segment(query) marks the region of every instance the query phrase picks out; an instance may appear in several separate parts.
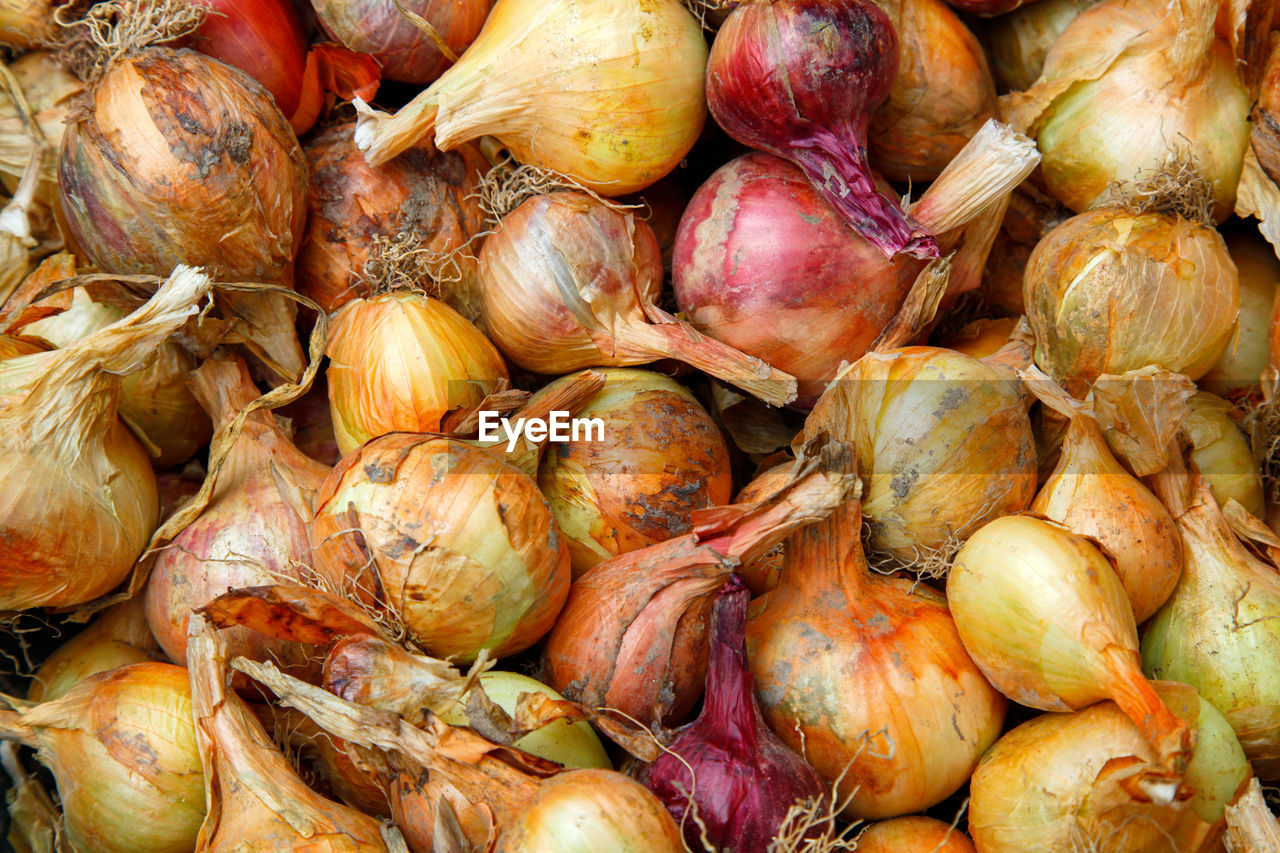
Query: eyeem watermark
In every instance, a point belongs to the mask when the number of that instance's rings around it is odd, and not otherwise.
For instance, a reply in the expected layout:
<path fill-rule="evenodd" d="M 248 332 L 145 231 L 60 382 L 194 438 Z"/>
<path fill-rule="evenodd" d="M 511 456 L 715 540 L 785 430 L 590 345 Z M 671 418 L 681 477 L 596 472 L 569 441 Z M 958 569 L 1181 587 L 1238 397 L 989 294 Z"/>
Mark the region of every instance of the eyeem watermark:
<path fill-rule="evenodd" d="M 536 444 L 544 442 L 561 443 L 572 441 L 604 441 L 604 421 L 599 418 L 574 418 L 569 411 L 554 410 L 549 412 L 547 418 L 528 418 L 518 417 L 513 420 L 500 416 L 498 412 L 484 411 L 479 412 L 479 441 L 499 441 L 505 437 L 507 441 L 507 452 L 513 452 L 521 436 Z"/>

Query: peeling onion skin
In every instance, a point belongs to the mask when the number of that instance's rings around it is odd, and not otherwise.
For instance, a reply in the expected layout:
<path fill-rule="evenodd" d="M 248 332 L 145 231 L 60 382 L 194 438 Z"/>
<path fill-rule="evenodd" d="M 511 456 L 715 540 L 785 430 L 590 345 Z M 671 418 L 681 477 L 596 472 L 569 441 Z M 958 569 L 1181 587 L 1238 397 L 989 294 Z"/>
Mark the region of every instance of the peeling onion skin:
<path fill-rule="evenodd" d="M 856 849 L 861 853 L 970 853 L 975 853 L 974 845 L 962 831 L 944 822 L 929 817 L 911 816 L 891 819 L 872 824 L 858 836 Z"/>

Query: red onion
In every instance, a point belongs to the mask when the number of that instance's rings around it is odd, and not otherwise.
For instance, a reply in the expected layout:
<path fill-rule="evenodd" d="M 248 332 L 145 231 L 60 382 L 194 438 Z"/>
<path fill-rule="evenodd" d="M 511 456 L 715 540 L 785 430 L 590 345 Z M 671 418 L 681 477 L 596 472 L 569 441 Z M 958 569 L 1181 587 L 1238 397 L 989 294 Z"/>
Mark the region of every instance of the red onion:
<path fill-rule="evenodd" d="M 749 592 L 735 574 L 718 594 L 711 617 L 709 662 L 704 707 L 696 721 L 678 731 L 661 757 L 640 771 L 639 780 L 654 792 L 681 826 L 690 849 L 701 850 L 704 836 L 713 850 L 752 853 L 766 851 L 794 803 L 824 798 L 826 787 L 818 773 L 774 734 L 764 721 L 753 692 L 754 681 L 745 664 L 744 639 Z M 691 802 L 702 827 L 692 818 Z"/>
<path fill-rule="evenodd" d="M 887 97 L 898 66 L 898 39 L 888 16 L 869 0 L 755 0 L 740 4 L 722 25 L 710 52 L 707 81 L 708 108 L 720 126 L 737 141 L 793 161 L 852 227 L 889 258 L 900 251 L 922 258 L 939 257 L 939 248 L 933 235 L 877 190 L 865 155 L 871 114 Z"/>

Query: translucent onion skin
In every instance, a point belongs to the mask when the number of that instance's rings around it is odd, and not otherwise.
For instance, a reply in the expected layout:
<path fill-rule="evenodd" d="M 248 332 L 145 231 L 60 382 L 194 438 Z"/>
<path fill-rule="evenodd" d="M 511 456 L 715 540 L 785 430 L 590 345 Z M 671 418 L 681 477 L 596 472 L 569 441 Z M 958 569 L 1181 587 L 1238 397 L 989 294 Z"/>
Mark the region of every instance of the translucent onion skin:
<path fill-rule="evenodd" d="M 1036 0 L 1017 9 L 984 22 L 995 79 L 1003 91 L 1029 89 L 1040 76 L 1047 56 L 1055 41 L 1080 12 L 1094 5 L 1099 0 Z"/>
<path fill-rule="evenodd" d="M 373 437 L 397 431 L 436 432 L 449 410 L 478 405 L 508 374 L 501 356 L 486 337 L 457 312 L 438 300 L 413 291 L 396 291 L 382 295 L 356 299 L 344 305 L 332 319 L 326 352 L 330 361 L 326 373 L 335 438 L 342 453 L 347 454 Z"/>
<path fill-rule="evenodd" d="M 1197 470 L 1209 485 L 1219 505 L 1224 506 L 1231 500 L 1236 500 L 1250 513 L 1260 519 L 1265 517 L 1265 495 L 1259 469 L 1253 457 L 1249 441 L 1232 416 L 1233 406 L 1221 398 L 1206 392 L 1199 392 L 1187 400 L 1192 412 L 1183 420 L 1182 431 L 1192 442 L 1190 456 Z"/>
<path fill-rule="evenodd" d="M 473 145 L 463 145 L 450 152 L 434 152 L 424 145 L 414 146 L 381 167 L 370 167 L 352 141 L 353 122 L 332 126 L 309 141 L 306 150 L 310 175 L 307 228 L 297 257 L 297 288 L 330 312 L 354 298 L 372 295 L 366 270 L 375 238 L 392 238 L 417 231 L 422 240 L 411 247 L 443 255 L 458 250 L 485 227 L 475 196 L 480 177 L 489 164 Z M 446 301 L 472 321 L 476 318 L 477 306 L 447 298 L 456 288 L 474 300 L 475 262 L 470 252 L 457 252 L 456 261 L 462 281 L 445 289 Z"/>
<path fill-rule="evenodd" d="M 732 479 L 727 447 L 718 427 L 690 392 L 667 376 L 642 370 L 604 369 L 605 386 L 574 415 L 581 419 L 601 419 L 603 433 L 581 436 L 578 441 L 558 442 L 544 456 L 538 471 L 539 485 L 550 506 L 569 549 L 575 578 L 609 557 L 685 534 L 691 529 L 690 516 L 693 511 L 730 502 Z M 546 387 L 539 395 L 555 391 L 573 378 L 569 376 Z"/>
<path fill-rule="evenodd" d="M 858 836 L 856 849 L 862 853 L 917 853 L 924 850 L 933 853 L 975 853 L 974 845 L 963 832 L 947 823 L 928 817 L 913 816 L 893 819 L 872 824 Z"/>
<path fill-rule="evenodd" d="M 1220 396 L 1254 391 L 1259 387 L 1261 374 L 1269 362 L 1269 337 L 1272 327 L 1270 320 L 1280 278 L 1280 262 L 1271 246 L 1260 238 L 1248 235 L 1229 235 L 1225 241 L 1238 273 L 1240 300 L 1238 331 L 1218 361 L 1197 383 L 1204 390 Z"/>
<path fill-rule="evenodd" d="M 491 452 L 453 440 L 395 432 L 373 440 L 343 459 L 329 476 L 317 498 L 312 540 L 317 564 L 354 585 L 370 589 L 369 556 L 374 560 L 382 600 L 403 622 L 412 639 L 434 656 L 471 660 L 484 648 L 497 658 L 531 647 L 551 628 L 567 596 L 570 580 L 570 556 L 548 507 L 532 479 Z"/>
<path fill-rule="evenodd" d="M 451 63 L 427 35 L 390 0 L 315 0 L 312 4 L 321 25 L 328 35 L 353 50 L 373 55 L 378 61 L 386 79 L 407 83 L 426 84 L 436 79 Z M 400 0 L 404 8 L 428 21 L 455 55 L 461 55 L 476 37 L 490 11 L 494 0 Z"/>
<path fill-rule="evenodd" d="M 1052 230 L 1035 248 L 1026 267 L 1024 290 L 1026 312 L 1037 341 L 1035 363 L 1074 396 L 1083 397 L 1090 383 L 1103 373 L 1119 374 L 1153 364 L 1198 380 L 1217 362 L 1234 336 L 1240 300 L 1237 272 L 1221 236 L 1212 228 L 1161 213 L 1132 214 L 1117 208 L 1101 208 L 1073 217 Z"/>

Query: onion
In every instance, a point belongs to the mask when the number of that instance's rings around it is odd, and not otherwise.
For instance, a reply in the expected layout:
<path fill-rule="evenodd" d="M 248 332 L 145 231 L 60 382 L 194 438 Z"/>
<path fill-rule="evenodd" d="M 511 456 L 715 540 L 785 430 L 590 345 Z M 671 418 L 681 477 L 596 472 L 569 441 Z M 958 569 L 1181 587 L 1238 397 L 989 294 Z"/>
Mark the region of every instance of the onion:
<path fill-rule="evenodd" d="M 853 476 L 828 470 L 826 459 L 810 459 L 794 465 L 786 485 L 768 500 L 700 511 L 694 515 L 692 533 L 616 557 L 599 564 L 574 582 L 564 608 L 549 636 L 544 651 L 544 680 L 570 699 L 593 707 L 608 706 L 647 724 L 656 721 L 668 726 L 684 719 L 695 704 L 704 686 L 707 661 L 707 620 L 716 594 L 738 564 L 752 561 L 799 527 L 828 515 L 857 484 Z"/>
<path fill-rule="evenodd" d="M 1101 208 L 1071 218 L 1052 230 L 1036 247 L 1027 265 L 1024 289 L 1026 312 L 1036 338 L 1036 364 L 1077 397 L 1102 373 L 1118 374 L 1152 364 L 1199 379 L 1218 361 L 1234 335 L 1239 303 L 1239 287 L 1235 266 L 1220 235 L 1211 227 L 1162 213 L 1135 214 L 1116 208 Z"/>
<path fill-rule="evenodd" d="M 1005 317 L 981 319 L 969 323 L 948 335 L 941 337 L 937 342 L 938 346 L 957 351 L 976 359 L 982 360 L 996 353 L 1007 343 L 1018 323 L 1018 318 Z"/>
<path fill-rule="evenodd" d="M 328 472 L 326 466 L 307 457 L 292 444 L 269 411 L 252 412 L 221 466 L 207 507 L 160 552 L 147 579 L 145 595 L 147 618 L 158 642 L 170 659 L 186 666 L 187 625 L 191 612 L 227 589 L 298 579 L 312 569 L 307 527 L 313 515 L 313 500 Z M 242 409 L 261 395 L 242 361 L 212 359 L 192 374 L 192 389 L 223 432 Z M 270 655 L 295 666 L 306 667 L 307 660 L 294 646 L 268 643 L 240 628 L 223 640 L 237 653 L 259 658 Z"/>
<path fill-rule="evenodd" d="M 1030 381 L 1031 388 L 1045 404 L 1070 421 L 1056 467 L 1042 485 L 1030 509 L 1091 540 L 1105 550 L 1132 606 L 1135 623 L 1142 624 L 1170 597 L 1182 571 L 1182 548 L 1173 519 L 1159 499 L 1116 460 L 1093 413 L 1065 395 L 1047 379 Z"/>
<path fill-rule="evenodd" d="M 138 369 L 167 336 L 195 312 L 209 288 L 208 276 L 180 266 L 148 302 L 131 315 L 60 350 L 0 360 L 0 494 L 5 496 L 0 505 L 0 609 L 67 606 L 84 603 L 109 591 L 127 576 L 158 523 L 159 505 L 154 475 L 145 451 L 115 415 L 121 375 Z"/>
<path fill-rule="evenodd" d="M 162 522 L 166 521 L 187 501 L 198 494 L 206 477 L 207 471 L 201 462 L 194 460 L 181 468 L 157 472 L 156 478 L 160 507 L 160 517 Z"/>
<path fill-rule="evenodd" d="M 736 141 L 793 162 L 844 221 L 887 258 L 901 252 L 922 258 L 939 257 L 938 245 L 927 224 L 911 218 L 878 190 L 866 161 L 868 127 L 872 113 L 888 96 L 898 71 L 898 37 L 888 15 L 868 0 L 844 0 L 838 4 L 801 0 L 740 3 L 721 26 L 711 49 L 707 75 L 707 103 L 718 124 Z"/>
<path fill-rule="evenodd" d="M 600 371 L 606 383 L 575 415 L 578 419 L 599 419 L 603 424 L 599 435 L 589 433 L 559 444 L 542 460 L 537 479 L 568 545 L 575 578 L 608 558 L 689 533 L 691 513 L 698 509 L 727 504 L 731 495 L 731 476 L 727 446 L 713 421 L 691 393 L 668 377 L 642 370 L 615 369 Z M 549 385 L 542 393 L 550 393 L 574 380 L 570 376 Z"/>
<path fill-rule="evenodd" d="M 1280 123 L 1276 112 L 1280 101 L 1280 53 L 1276 49 L 1275 41 L 1269 39 L 1267 45 L 1268 54 L 1262 76 L 1258 83 L 1257 97 L 1251 116 L 1253 127 L 1251 134 L 1251 149 L 1266 175 L 1274 182 L 1280 174 Z"/>
<path fill-rule="evenodd" d="M 0 42 L 19 48 L 31 48 L 39 46 L 52 35 L 52 19 L 54 8 L 53 0 L 0 0 Z"/>
<path fill-rule="evenodd" d="M 1042 710 L 1063 711 L 1080 709 L 1109 698 L 1134 721 L 1166 769 L 1179 774 L 1184 771 L 1191 747 L 1188 725 L 1173 715 L 1143 677 L 1133 612 L 1123 587 L 1108 561 L 1088 540 L 1057 524 L 1029 515 L 1009 515 L 989 523 L 971 537 L 960 550 L 948 576 L 947 595 L 964 646 L 997 689 L 1018 703 Z"/>
<path fill-rule="evenodd" d="M 1044 157 L 1040 171 L 1049 192 L 1077 213 L 1092 207 L 1114 181 L 1136 181 L 1153 172 L 1173 169 L 1180 184 L 1193 175 L 1213 185 L 1214 216 L 1219 222 L 1231 213 L 1249 139 L 1250 97 L 1237 72 L 1235 57 L 1227 41 L 1216 34 L 1214 22 L 1219 10 L 1218 0 L 1197 0 L 1181 4 L 1171 13 L 1169 7 L 1140 0 L 1104 0 L 1072 19 L 1047 55 L 1040 81 L 1027 92 L 1009 95 L 1001 110 L 1013 125 L 1034 135 Z"/>
<path fill-rule="evenodd" d="M 86 628 L 64 643 L 48 656 L 33 677 L 27 695 L 29 702 L 45 702 L 60 698 L 90 676 L 126 665 L 157 660 L 160 650 L 147 623 L 140 598 L 131 598 L 104 611 Z"/>
<path fill-rule="evenodd" d="M 30 110 L 30 116 L 39 127 L 47 146 L 42 155 L 40 181 L 35 197 L 46 207 L 53 207 L 57 194 L 57 154 L 66 119 L 76 99 L 83 91 L 83 83 L 59 64 L 54 54 L 44 51 L 32 51 L 21 56 L 8 66 L 18 84 Z M 0 173 L 11 192 L 26 168 L 31 157 L 33 141 L 21 108 L 10 93 L 0 93 Z"/>
<path fill-rule="evenodd" d="M 953 351 L 928 347 L 912 347 L 883 353 L 869 353 L 839 375 L 813 409 L 798 442 L 824 431 L 855 444 L 866 489 L 862 513 L 870 529 L 870 551 L 930 575 L 940 573 L 956 547 L 988 520 L 1027 508 L 1035 494 L 1036 459 L 1029 418 L 1016 386 L 997 368 Z"/>
<path fill-rule="evenodd" d="M 963 786 L 984 750 L 999 736 L 1007 704 L 968 657 L 942 596 L 909 580 L 870 575 L 862 550 L 860 508 L 856 499 L 839 507 L 827 520 L 804 529 L 788 541 L 782 581 L 747 627 L 747 656 L 765 719 L 786 745 L 803 753 L 827 782 L 836 784 L 837 800 L 847 817 L 882 818 L 908 814 L 937 804 Z M 853 463 L 846 445 L 845 449 L 841 470 L 852 470 Z"/>
<path fill-rule="evenodd" d="M 356 103 L 361 115 L 354 139 L 373 165 L 381 165 L 426 136 L 442 151 L 486 135 L 494 136 L 519 162 L 544 167 L 571 177 L 590 189 L 611 197 L 648 187 L 675 168 L 699 137 L 705 117 L 704 77 L 708 52 L 697 21 L 677 0 L 636 3 L 631 0 L 497 0 L 481 32 L 459 61 L 393 117 Z"/>
<path fill-rule="evenodd" d="M 914 816 L 893 819 L 872 824 L 858 836 L 856 849 L 862 853 L 918 853 L 923 850 L 932 853 L 974 853 L 975 848 L 964 833 L 953 826 L 933 818 Z"/>
<path fill-rule="evenodd" d="M 656 306 L 663 278 L 659 249 L 652 230 L 643 222 L 583 193 L 557 192 L 530 198 L 504 217 L 496 232 L 487 239 L 478 258 L 485 326 L 499 348 L 515 363 L 528 370 L 554 375 L 592 366 L 641 365 L 665 358 L 678 359 L 734 384 L 777 406 L 794 397 L 794 379 L 758 360 L 701 335 Z"/>
<path fill-rule="evenodd" d="M 329 403 L 327 383 L 323 374 L 317 376 L 308 392 L 294 402 L 275 410 L 280 418 L 288 421 L 288 425 L 292 432 L 292 443 L 303 453 L 331 468 L 338 463 L 342 455 L 336 441 Z"/>
<path fill-rule="evenodd" d="M 1110 701 L 1068 714 L 1045 714 L 1010 731 L 989 751 L 975 772 L 971 787 L 969 826 L 979 850 L 992 853 L 1048 853 L 1084 849 L 1107 853 L 1154 853 L 1172 850 L 1195 851 L 1221 850 L 1224 810 L 1251 774 L 1244 754 L 1222 715 L 1185 685 L 1157 684 L 1156 689 L 1196 730 L 1196 746 L 1183 783 L 1160 768 L 1158 757 L 1131 720 Z"/>
<path fill-rule="evenodd" d="M 675 733 L 660 758 L 643 768 L 638 779 L 659 797 L 683 829 L 688 849 L 697 849 L 700 842 L 714 851 L 754 851 L 768 848 L 796 804 L 826 799 L 826 786 L 810 765 L 775 736 L 762 719 L 743 651 L 749 593 L 736 576 L 730 578 L 715 600 L 711 613 L 710 644 L 705 703 L 698 719 Z"/>
<path fill-rule="evenodd" d="M 57 781 L 67 839 L 73 849 L 109 853 L 189 853 L 194 847 L 205 812 L 204 785 L 192 716 L 192 699 L 186 671 L 169 663 L 134 663 L 89 677 L 59 699 L 34 706 L 10 723 L 7 715 L 0 727 L 4 735 L 39 749 L 39 757 Z"/>
<path fill-rule="evenodd" d="M 1248 440 L 1232 416 L 1233 406 L 1220 398 L 1206 392 L 1199 392 L 1187 400 L 1192 412 L 1183 420 L 1182 431 L 1192 444 L 1190 456 L 1197 470 L 1210 487 L 1216 500 L 1224 507 L 1231 499 L 1237 501 L 1250 513 L 1259 519 L 1265 517 L 1265 504 L 1263 486 Z"/>
<path fill-rule="evenodd" d="M 695 193 L 681 222 L 673 255 L 673 287 L 680 310 L 696 328 L 799 378 L 801 405 L 811 405 L 843 363 L 861 356 L 889 323 L 924 267 L 923 261 L 902 256 L 889 260 L 870 242 L 856 233 L 795 167 L 767 155 L 753 153 L 724 165 Z M 993 122 L 986 125 L 945 176 L 936 181 L 912 208 L 914 216 L 950 250 L 963 239 L 964 225 L 1003 196 L 1033 168 L 1036 156 L 1032 143 Z"/>
<path fill-rule="evenodd" d="M 778 586 L 784 560 L 785 544 L 780 543 L 755 559 L 745 563 L 737 569 L 737 573 L 754 595 L 762 595 Z M 747 503 L 768 500 L 786 485 L 790 472 L 790 464 L 781 463 L 760 473 L 738 492 L 735 503 Z"/>
<path fill-rule="evenodd" d="M 346 454 L 375 436 L 397 431 L 439 432 L 442 418 L 451 410 L 477 405 L 509 375 L 499 353 L 483 334 L 443 302 L 409 290 L 348 301 L 333 318 L 326 351 L 330 361 L 326 374 L 335 436 L 341 453 Z"/>
<path fill-rule="evenodd" d="M 473 321 L 477 315 L 474 259 L 461 249 L 484 228 L 483 216 L 473 195 L 487 163 L 474 145 L 463 145 L 448 153 L 434 153 L 427 145 L 414 146 L 381 167 L 370 167 L 352 142 L 353 124 L 331 126 L 306 146 L 310 169 L 309 220 L 298 258 L 298 289 L 331 312 L 353 298 L 371 295 L 369 268 L 377 238 L 394 241 L 399 234 L 406 235 L 406 250 L 424 253 L 428 261 L 436 259 L 437 277 L 444 277 L 447 258 L 456 263 L 459 283 L 445 289 L 446 300 Z M 447 299 L 456 290 L 461 298 Z"/>
<path fill-rule="evenodd" d="M 872 166 L 892 182 L 927 182 L 936 178 L 985 122 L 996 115 L 995 86 L 980 42 L 948 6 L 940 0 L 875 0 L 891 21 L 899 42 L 899 64 L 886 100 L 871 116 L 868 151 Z"/>
<path fill-rule="evenodd" d="M 1002 91 L 1030 89 L 1040 76 L 1047 56 L 1056 40 L 1079 13 L 1094 5 L 1099 0 L 1036 0 L 1009 13 L 1000 15 L 985 22 L 985 27 L 995 79 Z"/>
<path fill-rule="evenodd" d="M 569 555 L 549 509 L 532 479 L 491 452 L 449 439 L 397 433 L 372 440 L 348 456 L 331 472 L 318 496 L 312 538 L 317 565 L 357 586 L 367 583 L 370 560 L 381 601 L 403 623 L 410 637 L 433 655 L 471 660 L 484 648 L 497 658 L 529 648 L 550 629 L 564 602 L 570 580 Z"/>
<path fill-rule="evenodd" d="M 1272 328 L 1270 319 L 1280 278 L 1280 264 L 1272 247 L 1259 238 L 1245 235 L 1232 235 L 1225 241 L 1238 272 L 1240 303 L 1238 327 L 1235 335 L 1218 361 L 1197 383 L 1205 390 L 1221 396 L 1257 391 L 1261 375 L 1269 363 L 1269 338 Z"/>

